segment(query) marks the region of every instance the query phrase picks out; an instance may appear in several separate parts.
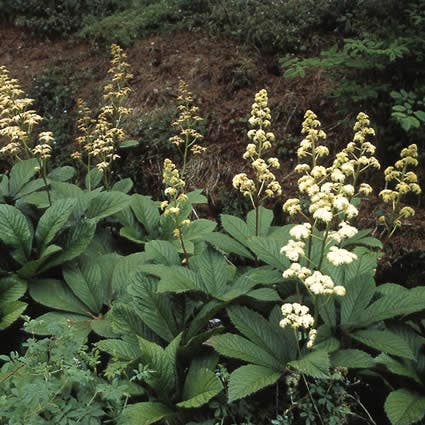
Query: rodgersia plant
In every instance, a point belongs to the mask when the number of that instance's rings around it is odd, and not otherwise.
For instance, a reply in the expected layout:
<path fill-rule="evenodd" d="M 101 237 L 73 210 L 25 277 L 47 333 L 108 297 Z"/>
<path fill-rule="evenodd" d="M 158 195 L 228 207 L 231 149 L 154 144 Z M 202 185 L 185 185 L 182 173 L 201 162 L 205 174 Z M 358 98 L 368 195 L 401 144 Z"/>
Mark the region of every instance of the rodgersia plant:
<path fill-rule="evenodd" d="M 418 154 L 416 145 L 412 144 L 401 151 L 400 158 L 393 166 L 387 167 L 384 172 L 386 184 L 386 188 L 380 192 L 380 196 L 384 203 L 388 205 L 384 214 L 379 217 L 379 222 L 384 225 L 384 232 L 386 233 L 389 239 L 401 225 L 403 219 L 413 216 L 415 212 L 413 208 L 409 206 L 402 206 L 402 200 L 410 193 L 417 195 L 421 193 L 421 188 L 418 183 L 418 178 L 414 171 L 418 164 Z"/>
<path fill-rule="evenodd" d="M 278 198 L 282 192 L 281 187 L 271 170 L 280 168 L 280 164 L 278 159 L 274 157 L 265 158 L 265 153 L 272 148 L 272 144 L 275 140 L 275 135 L 270 131 L 271 121 L 271 114 L 268 105 L 268 96 L 266 90 L 263 89 L 255 95 L 255 101 L 252 106 L 249 123 L 253 128 L 248 131 L 247 135 L 250 141 L 243 156 L 244 160 L 249 160 L 252 171 L 252 176 L 250 177 L 245 173 L 241 173 L 234 176 L 233 181 L 233 186 L 237 189 L 245 196 L 249 197 L 254 208 L 258 208 L 266 198 Z"/>
<path fill-rule="evenodd" d="M 130 66 L 126 61 L 126 54 L 118 45 L 112 44 L 111 49 L 112 60 L 110 69 L 108 70 L 109 80 L 104 87 L 103 104 L 98 115 L 94 119 L 92 113 L 84 100 L 78 100 L 79 112 L 79 118 L 77 124 L 80 134 L 76 140 L 79 149 L 70 156 L 84 166 L 88 175 L 95 168 L 102 173 L 104 184 L 109 188 L 111 184 L 112 163 L 119 158 L 118 150 L 120 143 L 125 141 L 126 135 L 124 124 L 127 117 L 131 114 L 132 110 L 126 103 L 130 92 L 129 81 L 132 77 Z M 87 179 L 90 187 L 91 179 Z"/>
<path fill-rule="evenodd" d="M 204 137 L 197 128 L 199 122 L 203 121 L 203 118 L 199 116 L 199 107 L 194 104 L 193 96 L 186 82 L 182 80 L 179 81 L 178 95 L 177 99 L 179 103 L 177 107 L 179 114 L 176 120 L 172 124 L 172 125 L 178 133 L 168 140 L 177 147 L 182 156 L 183 161 L 181 171 L 182 178 L 185 178 L 186 168 L 190 153 L 193 155 L 198 155 L 206 151 L 206 147 L 199 144 Z"/>

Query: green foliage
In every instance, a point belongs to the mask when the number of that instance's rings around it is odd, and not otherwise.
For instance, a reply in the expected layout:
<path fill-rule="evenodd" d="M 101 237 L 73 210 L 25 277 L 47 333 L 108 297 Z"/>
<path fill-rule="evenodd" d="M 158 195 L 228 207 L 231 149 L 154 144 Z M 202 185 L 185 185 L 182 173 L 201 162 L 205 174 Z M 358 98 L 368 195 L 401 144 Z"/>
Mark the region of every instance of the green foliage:
<path fill-rule="evenodd" d="M 51 326 L 52 337 L 38 340 L 31 338 L 24 343 L 25 354 L 21 355 L 13 351 L 9 356 L 1 355 L 0 360 L 3 364 L 0 369 L 0 423 L 5 425 L 21 423 L 42 424 L 62 423 L 67 425 L 86 424 L 99 424 L 116 419 L 120 414 L 128 396 L 126 384 L 116 379 L 109 381 L 103 378 L 97 371 L 100 363 L 99 353 L 88 349 L 79 339 L 72 329 Z M 31 331 L 35 324 L 28 322 L 26 328 Z"/>

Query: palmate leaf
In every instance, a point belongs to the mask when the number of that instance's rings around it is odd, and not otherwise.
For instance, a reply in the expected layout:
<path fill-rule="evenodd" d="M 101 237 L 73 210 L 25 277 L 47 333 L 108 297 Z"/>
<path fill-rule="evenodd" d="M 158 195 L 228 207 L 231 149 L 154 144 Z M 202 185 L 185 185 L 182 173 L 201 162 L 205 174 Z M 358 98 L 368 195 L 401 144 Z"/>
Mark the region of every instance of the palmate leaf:
<path fill-rule="evenodd" d="M 168 342 L 172 341 L 178 334 L 178 325 L 174 313 L 172 303 L 166 295 L 157 293 L 157 282 L 148 278 L 141 273 L 138 273 L 135 278 L 129 290 L 130 295 L 134 297 L 133 303 L 135 311 L 138 315 L 148 327 L 164 340 Z"/>
<path fill-rule="evenodd" d="M 333 367 L 358 368 L 371 368 L 375 366 L 375 361 L 372 356 L 365 352 L 360 350 L 354 349 L 349 349 L 345 350 L 340 350 L 335 352 L 331 354 L 331 363 Z"/>
<path fill-rule="evenodd" d="M 418 288 L 413 288 L 404 293 L 402 297 L 397 293 L 393 294 L 386 294 L 382 297 L 367 307 L 356 322 L 358 326 L 368 325 L 380 321 L 402 315 L 410 314 L 425 309 L 425 287 L 416 287 Z"/>
<path fill-rule="evenodd" d="M 286 347 L 289 342 L 284 339 L 280 327 L 274 326 L 260 314 L 243 306 L 232 306 L 227 309 L 230 320 L 234 325 L 242 334 L 256 345 L 261 348 L 269 354 L 284 368 L 286 363 L 290 360 Z"/>
<path fill-rule="evenodd" d="M 96 347 L 112 356 L 114 358 L 122 360 L 133 361 L 141 356 L 141 352 L 136 338 L 132 336 L 129 336 L 122 339 L 108 339 L 102 340 L 96 343 Z"/>
<path fill-rule="evenodd" d="M 9 187 L 10 195 L 14 196 L 22 189 L 24 185 L 28 182 L 34 177 L 37 172 L 37 166 L 39 165 L 37 159 L 33 158 L 33 159 L 18 161 L 12 168 L 9 178 Z"/>
<path fill-rule="evenodd" d="M 249 246 L 248 239 L 255 234 L 250 231 L 247 224 L 242 220 L 240 218 L 229 215 L 223 214 L 219 217 L 221 217 L 221 222 L 224 229 L 229 234 L 238 241 L 245 246 Z"/>
<path fill-rule="evenodd" d="M 102 192 L 95 195 L 90 201 L 86 213 L 87 217 L 97 221 L 104 218 L 112 215 L 116 213 L 130 205 L 131 197 L 121 192 L 111 191 L 109 192 Z"/>
<path fill-rule="evenodd" d="M 25 311 L 27 304 L 23 302 L 19 301 L 14 301 L 3 303 L 0 300 L 0 330 L 4 330 L 15 322 L 21 315 Z"/>
<path fill-rule="evenodd" d="M 326 351 L 319 350 L 308 353 L 298 360 L 293 361 L 288 364 L 298 371 L 306 375 L 311 376 L 315 378 L 327 378 L 329 374 L 330 362 L 329 355 Z"/>
<path fill-rule="evenodd" d="M 211 249 L 206 249 L 199 255 L 193 256 L 190 260 L 190 267 L 197 272 L 196 277 L 196 286 L 205 293 L 217 298 L 224 294 L 227 288 L 228 274 L 228 264 L 224 256 Z"/>
<path fill-rule="evenodd" d="M 409 425 L 418 423 L 425 417 L 425 397 L 416 393 L 414 393 L 406 389 L 400 389 L 390 393 L 385 402 L 385 411 L 392 425 Z"/>
<path fill-rule="evenodd" d="M 167 266 L 180 265 L 180 258 L 176 249 L 174 245 L 168 241 L 162 240 L 154 240 L 149 242 L 145 246 L 145 251 L 148 257 L 156 264 L 163 264 Z"/>
<path fill-rule="evenodd" d="M 202 406 L 208 402 L 222 391 L 223 386 L 220 380 L 213 371 L 205 368 L 200 369 L 191 367 L 185 381 L 183 391 L 183 401 L 177 403 L 177 406 L 183 408 L 196 408 Z"/>
<path fill-rule="evenodd" d="M 227 333 L 226 334 L 213 336 L 209 341 L 209 344 L 220 354 L 229 357 L 241 360 L 261 366 L 268 367 L 278 371 L 284 369 L 285 364 L 283 364 L 268 352 L 262 348 L 245 338 L 239 335 Z"/>
<path fill-rule="evenodd" d="M 151 234 L 156 233 L 159 225 L 160 218 L 160 214 L 158 208 L 156 204 L 150 197 L 137 194 L 131 196 L 131 202 L 130 206 L 135 215 L 137 219 L 145 228 L 147 232 Z"/>
<path fill-rule="evenodd" d="M 58 200 L 49 208 L 45 212 L 40 218 L 37 227 L 35 235 L 36 242 L 40 250 L 42 250 L 54 239 L 56 235 L 64 226 L 76 205 L 76 200 L 72 199 L 65 199 L 61 200 Z"/>
<path fill-rule="evenodd" d="M 249 246 L 251 250 L 255 253 L 258 258 L 264 262 L 276 268 L 281 271 L 285 271 L 290 266 L 290 262 L 287 257 L 281 254 L 280 250 L 282 246 L 282 242 L 278 240 L 264 237 L 251 237 L 249 242 Z"/>
<path fill-rule="evenodd" d="M 15 259 L 21 264 L 24 264 L 28 258 L 30 254 L 32 242 L 32 233 L 26 218 L 21 211 L 11 205 L 1 204 L 0 207 L 0 241 L 2 241 L 14 250 L 12 254 Z"/>
<path fill-rule="evenodd" d="M 213 232 L 217 225 L 214 221 L 206 219 L 198 219 L 191 222 L 188 226 L 184 228 L 183 237 L 184 241 L 200 240 L 198 239 L 204 240 L 205 236 Z"/>
<path fill-rule="evenodd" d="M 60 280 L 50 279 L 40 279 L 32 282 L 29 289 L 31 297 L 37 302 L 48 307 L 73 313 L 83 314 L 87 316 L 89 313 L 89 308 L 82 302 L 78 299 L 64 282 Z"/>
<path fill-rule="evenodd" d="M 86 305 L 90 308 L 90 311 L 97 314 L 101 311 L 103 304 L 107 302 L 106 298 L 108 287 L 103 287 L 102 276 L 100 266 L 93 262 L 88 262 L 86 263 L 76 263 L 70 264 L 64 268 L 63 273 L 64 278 L 67 284 L 75 295 Z"/>
<path fill-rule="evenodd" d="M 158 285 L 158 292 L 163 292 L 182 293 L 190 291 L 202 291 L 197 282 L 197 276 L 193 271 L 181 266 L 165 267 L 164 265 L 160 270 L 156 270 L 161 279 Z M 148 271 L 150 270 L 144 266 L 143 271 Z"/>
<path fill-rule="evenodd" d="M 220 233 L 216 232 L 211 232 L 213 233 L 205 234 L 203 237 L 204 240 L 212 245 L 217 249 L 224 252 L 238 255 L 247 258 L 254 260 L 254 257 L 246 247 L 236 240 L 225 234 Z"/>
<path fill-rule="evenodd" d="M 256 392 L 277 382 L 281 376 L 282 372 L 271 368 L 257 365 L 246 365 L 238 368 L 230 375 L 228 391 L 228 399 L 229 403 L 239 399 L 244 398 Z"/>
<path fill-rule="evenodd" d="M 407 358 L 413 360 L 415 357 L 409 344 L 404 338 L 388 330 L 367 329 L 357 331 L 350 334 L 352 338 L 376 350 L 401 357 Z"/>
<path fill-rule="evenodd" d="M 167 406 L 161 403 L 157 402 L 140 402 L 127 406 L 124 411 L 122 417 L 119 421 L 119 425 L 148 425 L 156 423 L 165 418 L 173 416 L 175 412 Z"/>
<path fill-rule="evenodd" d="M 251 235 L 263 236 L 267 236 L 269 232 L 273 218 L 273 211 L 260 206 L 258 209 L 258 231 L 256 235 L 256 210 L 251 210 L 247 215 L 247 225 Z"/>
<path fill-rule="evenodd" d="M 92 240 L 94 236 L 96 228 L 96 223 L 89 220 L 82 220 L 71 230 L 67 237 L 61 252 L 56 255 L 43 266 L 41 270 L 42 271 L 74 259 L 84 252 Z"/>

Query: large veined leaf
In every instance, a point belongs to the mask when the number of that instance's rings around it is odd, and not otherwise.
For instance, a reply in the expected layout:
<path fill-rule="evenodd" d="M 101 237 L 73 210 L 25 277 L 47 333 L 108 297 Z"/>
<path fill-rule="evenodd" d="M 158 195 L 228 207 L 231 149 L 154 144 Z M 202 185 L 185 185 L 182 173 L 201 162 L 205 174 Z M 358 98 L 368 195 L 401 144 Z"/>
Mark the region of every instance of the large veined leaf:
<path fill-rule="evenodd" d="M 370 305 L 362 312 L 361 316 L 357 322 L 357 326 L 368 325 L 383 320 L 401 315 L 410 314 L 425 309 L 425 287 L 418 287 L 409 290 L 400 297 L 399 294 L 385 295 Z"/>
<path fill-rule="evenodd" d="M 165 418 L 173 416 L 175 412 L 164 404 L 157 402 L 140 402 L 127 406 L 124 411 L 122 418 L 119 422 L 119 425 L 149 425 L 157 422 Z"/>
<path fill-rule="evenodd" d="M 95 220 L 99 220 L 112 215 L 127 207 L 130 203 L 131 199 L 128 195 L 121 192 L 102 192 L 97 194 L 93 197 L 89 203 L 86 213 L 87 217 Z"/>
<path fill-rule="evenodd" d="M 134 280 L 136 275 L 142 268 L 147 259 L 147 254 L 145 252 L 132 254 L 125 256 L 118 256 L 115 262 L 114 269 L 112 273 L 111 284 L 111 295 L 115 296 L 119 296 L 126 293 L 128 289 Z"/>
<path fill-rule="evenodd" d="M 46 247 L 42 252 L 39 258 L 35 259 L 36 260 L 27 261 L 17 272 L 18 275 L 24 278 L 29 278 L 34 277 L 42 266 L 53 256 L 64 250 L 59 246 L 53 244 Z"/>
<path fill-rule="evenodd" d="M 260 206 L 258 209 L 258 230 L 257 227 L 257 215 L 256 210 L 251 210 L 247 215 L 247 225 L 251 234 L 258 236 L 267 236 L 273 219 L 273 211 Z"/>
<path fill-rule="evenodd" d="M 126 339 L 108 339 L 102 340 L 96 343 L 96 347 L 105 352 L 106 352 L 113 357 L 122 360 L 134 361 L 134 360 L 139 358 L 141 354 L 136 338 L 127 337 Z"/>
<path fill-rule="evenodd" d="M 258 313 L 246 307 L 240 306 L 232 306 L 227 309 L 230 319 L 237 329 L 247 338 L 272 356 L 284 367 L 289 360 L 287 346 L 291 342 L 284 339 L 280 327 L 271 325 L 271 323 Z"/>
<path fill-rule="evenodd" d="M 21 198 L 37 191 L 45 187 L 46 185 L 43 179 L 41 178 L 37 178 L 39 179 L 31 180 L 23 186 L 15 196 L 16 200 Z"/>
<path fill-rule="evenodd" d="M 36 241 L 41 251 L 54 239 L 56 235 L 64 226 L 76 205 L 76 201 L 72 199 L 64 199 L 62 200 L 58 200 L 49 208 L 45 212 L 40 218 L 37 227 L 35 235 Z"/>
<path fill-rule="evenodd" d="M 4 330 L 15 322 L 19 318 L 26 308 L 27 304 L 23 302 L 19 301 L 8 302 L 4 303 L 0 302 L 0 330 Z"/>
<path fill-rule="evenodd" d="M 99 314 L 106 299 L 107 292 L 103 286 L 101 270 L 99 266 L 94 261 L 81 264 L 78 263 L 70 264 L 64 268 L 63 273 L 64 278 L 67 284 L 75 295 L 86 305 L 89 307 L 91 312 Z"/>
<path fill-rule="evenodd" d="M 293 361 L 288 364 L 298 371 L 304 374 L 317 378 L 327 378 L 329 374 L 330 362 L 329 355 L 326 351 L 320 350 L 316 350 L 308 353 L 298 360 Z"/>
<path fill-rule="evenodd" d="M 245 361 L 251 363 L 271 368 L 277 371 L 284 369 L 285 365 L 283 364 L 263 349 L 242 336 L 234 334 L 226 333 L 227 334 L 213 336 L 208 343 L 212 345 L 217 352 L 225 356 Z"/>
<path fill-rule="evenodd" d="M 401 357 L 410 359 L 414 359 L 415 357 L 409 344 L 404 338 L 388 330 L 367 329 L 365 330 L 360 330 L 350 334 L 354 339 L 376 350 Z"/>
<path fill-rule="evenodd" d="M 123 178 L 116 182 L 112 187 L 112 191 L 117 191 L 125 193 L 129 193 L 133 187 L 133 181 L 130 179 L 132 178 Z"/>
<path fill-rule="evenodd" d="M 241 243 L 246 246 L 248 246 L 248 238 L 253 235 L 250 231 L 247 224 L 239 218 L 229 215 L 221 214 L 221 222 L 224 230 Z"/>
<path fill-rule="evenodd" d="M 181 266 L 166 267 L 164 266 L 158 273 L 161 279 L 158 285 L 158 292 L 166 292 L 181 293 L 191 291 L 201 291 L 201 289 L 197 283 L 196 275 L 193 271 Z M 146 271 L 146 268 L 143 269 Z"/>
<path fill-rule="evenodd" d="M 103 172 L 97 168 L 92 168 L 87 174 L 85 178 L 85 185 L 86 189 L 91 190 L 96 189 L 94 188 L 98 187 L 102 180 L 103 176 Z"/>
<path fill-rule="evenodd" d="M 156 233 L 159 224 L 160 216 L 158 208 L 154 201 L 150 197 L 136 194 L 131 197 L 131 207 L 138 221 L 143 224 L 147 232 L 151 234 Z"/>
<path fill-rule="evenodd" d="M 16 260 L 17 261 L 22 264 L 26 261 L 30 254 L 32 242 L 32 233 L 26 218 L 21 211 L 11 205 L 1 204 L 0 207 L 0 240 L 14 249 L 13 255 Z"/>
<path fill-rule="evenodd" d="M 161 394 L 164 398 L 168 398 L 170 392 L 174 389 L 176 381 L 176 362 L 175 343 L 178 339 L 171 342 L 167 348 L 165 349 L 153 342 L 138 336 L 139 347 L 142 355 L 141 358 L 143 363 L 147 365 L 155 371 L 155 374 L 150 375 L 146 380 L 147 384 L 153 387 L 157 393 Z"/>
<path fill-rule="evenodd" d="M 421 384 L 421 381 L 416 370 L 415 371 L 414 363 L 410 361 L 402 360 L 400 361 L 384 353 L 382 353 L 375 358 L 375 363 L 378 364 L 384 365 L 391 373 L 413 379 L 419 384 Z"/>
<path fill-rule="evenodd" d="M 89 308 L 77 298 L 63 281 L 52 279 L 40 279 L 32 283 L 29 289 L 30 295 L 35 301 L 48 307 L 60 310 L 87 315 L 89 314 Z"/>
<path fill-rule="evenodd" d="M 134 305 L 137 313 L 146 325 L 153 331 L 163 339 L 168 342 L 172 341 L 178 334 L 178 328 L 174 314 L 172 304 L 168 298 L 162 294 L 156 293 L 157 285 L 155 281 L 146 277 L 141 273 L 137 274 L 133 283 L 129 290 L 130 295 L 134 297 Z"/>
<path fill-rule="evenodd" d="M 149 258 L 156 264 L 163 264 L 169 266 L 176 265 L 180 265 L 180 258 L 178 254 L 176 249 L 173 244 L 167 241 L 163 240 L 154 240 L 149 242 L 145 246 L 145 251 Z"/>
<path fill-rule="evenodd" d="M 406 389 L 400 389 L 390 393 L 385 402 L 385 411 L 392 424 L 393 425 L 409 425 L 418 423 L 425 417 L 425 397 L 416 393 L 411 392 Z"/>
<path fill-rule="evenodd" d="M 15 301 L 22 297 L 25 293 L 27 289 L 27 282 L 15 275 L 10 276 L 6 276 L 0 279 L 0 303 L 3 303 Z"/>
<path fill-rule="evenodd" d="M 346 293 L 345 296 L 341 298 L 340 302 L 341 306 L 341 325 L 352 324 L 357 325 L 357 321 L 362 315 L 372 298 L 375 292 L 375 287 L 374 278 L 368 274 L 359 275 L 347 281 L 345 285 L 346 289 Z"/>
<path fill-rule="evenodd" d="M 215 229 L 217 225 L 214 221 L 206 219 L 199 219 L 192 221 L 189 225 L 184 228 L 183 233 L 183 237 L 184 241 L 200 240 L 198 239 L 204 240 L 204 236 L 210 234 Z"/>
<path fill-rule="evenodd" d="M 71 231 L 64 244 L 63 251 L 61 252 L 50 260 L 42 267 L 41 272 L 52 267 L 74 259 L 84 252 L 92 240 L 96 229 L 96 225 L 95 221 L 85 220 L 79 222 Z"/>
<path fill-rule="evenodd" d="M 241 243 L 236 240 L 225 234 L 220 233 L 216 232 L 211 232 L 213 233 L 205 234 L 203 237 L 204 240 L 212 245 L 217 249 L 226 253 L 230 253 L 242 256 L 253 260 L 254 258 L 248 249 L 244 247 Z"/>
<path fill-rule="evenodd" d="M 278 241 L 279 240 L 263 237 L 252 237 L 249 242 L 249 246 L 251 250 L 255 253 L 258 258 L 267 264 L 271 265 L 275 267 L 281 271 L 285 271 L 290 266 L 290 262 L 287 257 L 281 254 L 280 250 L 282 246 L 282 242 Z"/>
<path fill-rule="evenodd" d="M 229 403 L 248 396 L 256 392 L 277 382 L 282 373 L 271 368 L 257 365 L 246 365 L 238 368 L 230 374 L 228 398 Z"/>
<path fill-rule="evenodd" d="M 191 268 L 197 271 L 196 280 L 197 287 L 206 293 L 214 297 L 220 297 L 226 290 L 228 278 L 228 264 L 226 260 L 222 255 L 215 251 L 210 249 L 208 249 L 203 251 L 200 255 L 195 256 L 190 259 L 190 264 Z"/>
<path fill-rule="evenodd" d="M 25 160 L 17 162 L 12 168 L 9 178 L 9 190 L 11 196 L 15 196 L 23 187 L 37 172 L 38 161 L 34 157 L 34 159 Z"/>
<path fill-rule="evenodd" d="M 49 173 L 47 177 L 48 179 L 62 182 L 66 182 L 73 178 L 74 176 L 76 171 L 74 167 L 70 166 L 62 166 L 64 167 L 59 167 L 54 169 Z"/>
<path fill-rule="evenodd" d="M 372 368 L 375 364 L 374 358 L 367 353 L 363 351 L 355 349 L 348 349 L 346 350 L 340 350 L 335 352 L 331 354 L 331 363 L 333 367 L 358 368 Z"/>
<path fill-rule="evenodd" d="M 183 391 L 183 401 L 177 403 L 177 407 L 188 408 L 196 408 L 205 404 L 222 391 L 223 386 L 220 380 L 213 371 L 204 368 L 202 369 L 197 369 L 191 368 L 185 380 Z"/>

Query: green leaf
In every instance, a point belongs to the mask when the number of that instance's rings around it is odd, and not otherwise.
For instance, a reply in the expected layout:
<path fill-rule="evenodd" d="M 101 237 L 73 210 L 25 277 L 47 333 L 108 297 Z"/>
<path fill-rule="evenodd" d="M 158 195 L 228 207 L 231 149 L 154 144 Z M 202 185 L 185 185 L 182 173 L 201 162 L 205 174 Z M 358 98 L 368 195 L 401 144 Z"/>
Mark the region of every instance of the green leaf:
<path fill-rule="evenodd" d="M 63 275 L 66 282 L 72 291 L 83 303 L 89 307 L 92 313 L 100 313 L 103 305 L 106 301 L 106 296 L 107 292 L 102 285 L 102 276 L 100 267 L 96 263 L 88 262 L 85 264 L 80 264 L 76 263 L 66 266 L 63 270 Z"/>
<path fill-rule="evenodd" d="M 192 271 L 186 268 L 179 266 L 174 266 L 172 267 L 162 268 L 159 272 L 161 279 L 158 285 L 158 292 L 166 292 L 181 293 L 189 291 L 203 291 L 198 285 L 196 279 L 196 274 Z"/>
<path fill-rule="evenodd" d="M 284 368 L 286 363 L 290 360 L 286 347 L 290 343 L 284 339 L 284 338 L 280 327 L 273 325 L 260 314 L 246 307 L 240 306 L 232 306 L 227 309 L 230 320 L 234 325 L 242 334 L 256 345 L 261 348 L 273 357 L 282 368 Z"/>
<path fill-rule="evenodd" d="M 200 369 L 190 368 L 190 369 L 185 381 L 183 391 L 183 401 L 177 403 L 177 407 L 188 408 L 196 408 L 204 405 L 223 390 L 223 386 L 220 380 L 213 371 L 206 369 Z"/>
<path fill-rule="evenodd" d="M 50 335 L 59 328 L 66 329 L 71 326 L 75 330 L 83 337 L 87 336 L 90 332 L 90 321 L 87 316 L 61 311 L 53 311 L 44 314 L 31 321 L 31 327 L 27 330 L 36 335 Z"/>
<path fill-rule="evenodd" d="M 57 200 L 51 207 L 50 206 L 40 218 L 36 229 L 35 238 L 40 250 L 43 250 L 55 237 L 59 231 L 63 228 L 76 205 L 76 201 L 72 199 L 63 199 L 61 200 Z"/>
<path fill-rule="evenodd" d="M 112 186 L 112 191 L 117 191 L 125 193 L 129 193 L 133 187 L 133 180 L 132 182 L 131 178 L 124 178 L 122 179 L 121 179 Z"/>
<path fill-rule="evenodd" d="M 125 208 L 130 204 L 131 198 L 127 195 L 121 192 L 114 192 L 102 192 L 97 194 L 89 203 L 88 208 L 86 212 L 87 217 L 95 220 L 99 220 L 112 215 Z"/>
<path fill-rule="evenodd" d="M 415 357 L 407 341 L 400 336 L 388 330 L 383 330 L 368 329 L 364 330 L 360 330 L 350 334 L 354 339 L 378 351 L 414 360 Z"/>
<path fill-rule="evenodd" d="M 230 374 L 228 399 L 229 403 L 239 399 L 244 398 L 264 388 L 274 384 L 279 380 L 281 373 L 271 368 L 255 365 L 246 365 L 238 368 Z"/>
<path fill-rule="evenodd" d="M 409 425 L 417 423 L 425 417 L 425 397 L 416 393 L 414 393 L 405 389 L 400 389 L 390 393 L 385 402 L 385 411 L 392 424 L 393 425 Z"/>
<path fill-rule="evenodd" d="M 48 307 L 65 311 L 87 315 L 89 311 L 88 307 L 79 300 L 67 286 L 63 281 L 52 279 L 42 279 L 33 281 L 29 289 L 29 292 L 32 298 L 37 302 Z"/>
<path fill-rule="evenodd" d="M 19 318 L 26 308 L 27 304 L 23 302 L 19 301 L 11 301 L 13 302 L 0 303 L 0 330 L 4 330 L 15 322 Z"/>
<path fill-rule="evenodd" d="M 150 197 L 136 194 L 131 197 L 131 207 L 137 219 L 145 228 L 148 233 L 153 234 L 157 232 L 158 227 L 160 218 L 160 214 L 158 208 L 156 204 Z"/>
<path fill-rule="evenodd" d="M 21 211 L 11 205 L 1 204 L 0 207 L 0 240 L 14 249 L 13 257 L 20 263 L 24 264 L 29 257 L 32 243 L 32 233 L 26 218 Z"/>
<path fill-rule="evenodd" d="M 246 295 L 249 297 L 254 299 L 258 301 L 271 302 L 277 302 L 281 301 L 281 298 L 279 294 L 275 289 L 269 288 L 260 288 L 249 291 Z"/>
<path fill-rule="evenodd" d="M 114 358 L 122 360 L 134 361 L 134 360 L 139 358 L 141 354 L 136 338 L 131 338 L 129 337 L 124 340 L 120 339 L 110 339 L 102 340 L 96 343 L 96 347 L 112 356 Z"/>
<path fill-rule="evenodd" d="M 254 258 L 248 249 L 247 249 L 240 243 L 226 234 L 215 232 L 203 235 L 203 239 L 213 245 L 217 249 L 226 253 L 230 253 L 238 255 L 243 257 L 248 258 L 253 260 Z"/>
<path fill-rule="evenodd" d="M 216 251 L 211 249 L 205 249 L 200 255 L 194 256 L 190 259 L 190 267 L 198 272 L 196 278 L 196 286 L 204 292 L 216 298 L 218 298 L 225 293 L 228 279 L 228 264 L 223 256 Z"/>
<path fill-rule="evenodd" d="M 145 251 L 148 257 L 156 264 L 162 264 L 167 266 L 180 265 L 180 258 L 176 249 L 173 244 L 167 241 L 161 240 L 154 240 L 149 242 L 145 246 Z"/>
<path fill-rule="evenodd" d="M 39 165 L 37 159 L 30 159 L 17 162 L 12 168 L 9 178 L 9 188 L 11 196 L 15 196 L 24 186 L 27 183 L 35 176 L 37 172 L 36 168 Z"/>
<path fill-rule="evenodd" d="M 425 111 L 418 110 L 414 112 L 414 114 L 420 121 L 425 122 Z"/>
<path fill-rule="evenodd" d="M 346 349 L 337 351 L 331 354 L 331 363 L 333 367 L 356 368 L 371 368 L 375 366 L 375 362 L 372 356 L 365 352 L 360 350 L 354 349 Z"/>
<path fill-rule="evenodd" d="M 101 183 L 103 176 L 103 172 L 97 168 L 92 168 L 87 174 L 85 178 L 85 185 L 86 189 L 91 190 L 95 189 Z"/>
<path fill-rule="evenodd" d="M 229 234 L 238 241 L 245 246 L 249 246 L 248 242 L 248 238 L 252 235 L 247 225 L 244 221 L 239 218 L 229 215 L 221 214 L 221 222 L 224 229 Z"/>
<path fill-rule="evenodd" d="M 149 425 L 157 422 L 165 418 L 173 416 L 175 412 L 165 405 L 161 403 L 157 402 L 140 402 L 127 406 L 124 411 L 122 416 L 122 420 L 120 420 L 119 425 Z"/>
<path fill-rule="evenodd" d="M 121 143 L 120 142 L 119 148 L 121 149 L 125 149 L 137 147 L 140 143 L 138 140 L 128 140 Z"/>
<path fill-rule="evenodd" d="M 281 271 L 285 271 L 290 265 L 290 261 L 283 255 L 280 252 L 282 246 L 282 242 L 274 239 L 262 237 L 252 237 L 249 242 L 249 246 L 251 250 L 255 253 L 258 258 L 264 262 L 276 268 Z"/>
<path fill-rule="evenodd" d="M 267 236 L 273 219 L 273 211 L 260 206 L 258 210 L 258 231 L 256 234 L 256 210 L 251 210 L 247 215 L 247 225 L 251 235 L 262 236 Z"/>
<path fill-rule="evenodd" d="M 79 222 L 72 230 L 68 236 L 64 245 L 63 250 L 44 265 L 40 271 L 43 271 L 57 265 L 62 264 L 75 258 L 85 251 L 92 240 L 96 229 L 96 223 L 88 220 L 84 220 Z"/>
<path fill-rule="evenodd" d="M 327 378 L 329 374 L 330 363 L 329 354 L 325 351 L 319 350 L 310 352 L 304 355 L 301 359 L 290 362 L 289 365 L 298 371 L 304 374 L 311 376 L 315 378 Z"/>
<path fill-rule="evenodd" d="M 15 301 L 22 297 L 25 293 L 27 289 L 27 282 L 15 275 L 12 275 L 0 278 L 0 303 L 5 303 Z"/>
<path fill-rule="evenodd" d="M 142 273 L 138 273 L 135 278 L 134 282 L 131 286 L 129 290 L 130 295 L 134 298 L 134 304 L 136 312 L 147 326 L 159 336 L 163 339 L 168 342 L 172 341 L 178 334 L 178 329 L 173 310 L 173 306 L 168 297 L 157 293 L 157 285 L 155 281 L 146 277 Z"/>
<path fill-rule="evenodd" d="M 42 252 L 39 258 L 34 260 L 28 261 L 17 271 L 18 275 L 24 278 L 31 278 L 35 276 L 38 272 L 41 267 L 52 257 L 57 254 L 63 251 L 63 248 L 53 244 L 46 247 Z"/>
<path fill-rule="evenodd" d="M 71 166 L 62 166 L 64 167 L 59 167 L 52 170 L 48 175 L 48 179 L 53 180 L 64 182 L 71 180 L 73 176 L 74 178 L 75 172 L 75 168 Z"/>
<path fill-rule="evenodd" d="M 419 384 L 421 384 L 421 380 L 411 362 L 405 362 L 409 364 L 401 363 L 405 360 L 399 361 L 392 357 L 384 353 L 382 353 L 375 358 L 375 363 L 384 365 L 391 373 L 413 379 Z"/>
<path fill-rule="evenodd" d="M 226 333 L 227 334 L 213 336 L 209 342 L 219 354 L 251 363 L 271 368 L 277 371 L 281 370 L 286 366 L 283 364 L 265 350 L 242 336 L 234 334 Z"/>
<path fill-rule="evenodd" d="M 205 236 L 211 233 L 216 228 L 216 223 L 211 220 L 203 219 L 198 219 L 191 222 L 188 226 L 184 228 L 183 233 L 183 237 L 184 241 L 188 241 L 200 239 L 204 240 Z"/>

